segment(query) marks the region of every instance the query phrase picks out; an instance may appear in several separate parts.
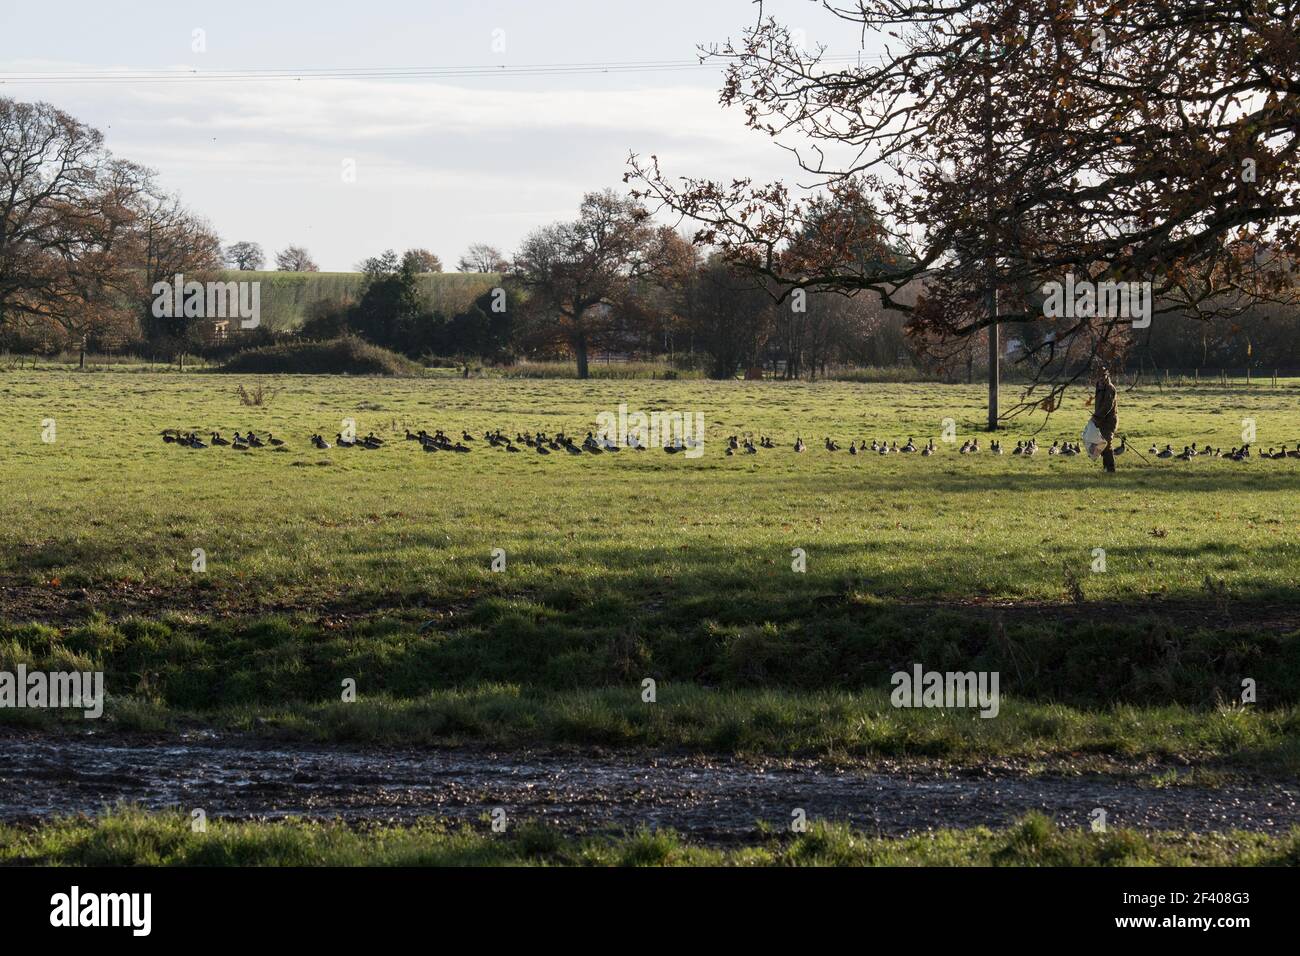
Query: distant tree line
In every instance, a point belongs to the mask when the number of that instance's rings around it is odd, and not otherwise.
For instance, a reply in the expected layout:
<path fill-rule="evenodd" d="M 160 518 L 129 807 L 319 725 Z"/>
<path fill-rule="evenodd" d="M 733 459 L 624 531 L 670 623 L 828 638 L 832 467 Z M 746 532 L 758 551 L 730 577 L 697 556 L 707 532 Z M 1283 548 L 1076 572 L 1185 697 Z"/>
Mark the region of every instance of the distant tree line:
<path fill-rule="evenodd" d="M 608 190 L 586 194 L 574 218 L 536 228 L 510 257 L 491 245 L 475 243 L 456 262 L 460 271 L 499 276 L 499 283 L 452 315 L 430 307 L 419 293 L 418 275 L 442 272 L 441 258 L 424 248 L 384 252 L 357 265 L 365 280 L 354 299 L 312 302 L 297 337 L 320 340 L 351 334 L 415 359 L 508 364 L 523 358 L 572 360 L 584 378 L 599 355 L 665 359 L 722 380 L 758 370 L 791 379 L 820 377 L 837 366 L 908 366 L 962 381 L 983 361 L 981 339 L 969 337 L 963 350 L 934 351 L 916 326 L 914 304 L 922 300 L 931 317 L 943 285 L 928 283 L 923 272 L 893 292 L 891 309 L 872 294 L 846 295 L 816 286 L 795 289 L 710 242 L 707 230 L 688 237 L 655 222 L 637 198 Z M 212 227 L 159 186 L 152 171 L 109 154 L 100 133 L 48 104 L 0 99 L 0 349 L 25 352 L 112 351 L 171 357 L 261 345 L 285 336 L 262 328 L 215 343 L 204 324 L 182 316 L 156 317 L 151 309 L 153 284 L 179 274 L 202 283 L 228 269 L 260 271 L 268 259 L 259 243 L 241 240 L 224 247 Z M 1300 355 L 1300 326 L 1290 307 L 1261 306 L 1218 323 L 1160 314 L 1129 361 L 1176 368 L 1287 367 Z M 848 261 L 875 274 L 916 272 L 916 263 L 899 244 L 882 241 L 871 204 L 844 190 L 811 203 L 782 253 L 788 261 Z M 1046 325 L 1007 323 L 1006 342 L 1028 352 L 1042 352 Z M 281 271 L 314 272 L 319 268 L 306 247 L 291 245 L 273 255 Z"/>

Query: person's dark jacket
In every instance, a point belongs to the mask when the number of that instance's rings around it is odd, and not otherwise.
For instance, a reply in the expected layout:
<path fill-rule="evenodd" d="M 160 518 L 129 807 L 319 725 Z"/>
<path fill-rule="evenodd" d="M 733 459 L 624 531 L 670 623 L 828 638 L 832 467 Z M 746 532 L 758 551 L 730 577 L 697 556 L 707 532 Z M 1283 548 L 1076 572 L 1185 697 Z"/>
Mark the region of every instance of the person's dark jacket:
<path fill-rule="evenodd" d="M 1112 440 L 1118 427 L 1117 404 L 1117 395 L 1115 387 L 1107 376 L 1097 383 L 1095 392 L 1093 420 L 1104 437 L 1108 442 Z"/>

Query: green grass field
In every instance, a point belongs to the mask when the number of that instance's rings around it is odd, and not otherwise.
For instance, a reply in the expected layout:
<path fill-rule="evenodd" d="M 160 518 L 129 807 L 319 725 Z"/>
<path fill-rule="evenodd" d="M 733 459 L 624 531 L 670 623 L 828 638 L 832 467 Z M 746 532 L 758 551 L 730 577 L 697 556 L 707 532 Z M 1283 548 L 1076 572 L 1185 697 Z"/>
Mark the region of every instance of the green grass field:
<path fill-rule="evenodd" d="M 930 439 L 952 418 L 959 443 L 982 421 L 981 388 L 932 385 L 275 377 L 257 380 L 274 392 L 266 407 L 241 406 L 238 375 L 27 371 L 0 372 L 0 662 L 104 668 L 112 717 L 126 726 L 162 726 L 174 715 L 337 739 L 534 741 L 812 753 L 1187 752 L 1295 762 L 1300 716 L 1300 461 L 1143 461 L 1127 453 L 1113 478 L 1085 458 L 961 456 L 948 444 L 933 458 L 826 453 L 821 439 Z M 1121 427 L 1135 445 L 1240 444 L 1244 419 L 1254 421 L 1258 448 L 1300 440 L 1299 382 L 1278 388 L 1149 390 L 1121 394 Z M 589 456 L 508 454 L 477 443 L 472 455 L 423 454 L 402 429 L 588 431 L 623 402 L 632 410 L 704 413 L 707 447 L 695 461 L 657 451 Z M 890 709 L 882 693 L 892 672 L 916 662 L 937 670 L 997 669 L 1002 673 L 1003 719 L 937 722 L 932 713 Z M 288 441 L 289 453 L 182 449 L 159 440 L 161 429 L 273 432 Z M 390 440 L 381 451 L 313 450 L 307 436 L 339 432 L 345 418 Z M 1076 392 L 1037 437 L 1076 439 L 1089 413 Z M 771 434 L 780 448 L 727 458 L 725 436 Z M 1258 682 L 1258 705 L 1237 705 L 1242 678 Z M 1038 432 L 1042 419 L 1013 422 L 1007 442 Z M 640 703 L 643 678 L 662 683 L 655 709 Z M 356 680 L 359 703 L 338 706 L 341 683 Z M 792 571 L 794 548 L 806 551 L 806 573 Z M 192 571 L 193 549 L 206 552 L 206 572 Z M 505 571 L 492 572 L 493 549 L 505 550 Z M 799 434 L 811 446 L 800 456 L 789 448 Z"/>
<path fill-rule="evenodd" d="M 95 820 L 55 820 L 34 829 L 0 825 L 0 865 L 51 866 L 953 866 L 1300 866 L 1300 831 L 1276 836 L 1235 832 L 1220 834 L 1150 833 L 1121 830 L 1099 833 L 1063 829 L 1036 814 L 1007 829 L 942 830 L 907 838 L 881 838 L 839 825 L 814 823 L 806 833 L 785 837 L 775 834 L 758 846 L 719 849 L 693 845 L 669 831 L 644 831 L 613 839 L 567 837 L 539 823 L 528 824 L 498 836 L 484 827 L 430 825 L 374 828 L 363 833 L 339 824 L 210 822 L 207 832 L 192 833 L 188 816 L 120 810 Z"/>

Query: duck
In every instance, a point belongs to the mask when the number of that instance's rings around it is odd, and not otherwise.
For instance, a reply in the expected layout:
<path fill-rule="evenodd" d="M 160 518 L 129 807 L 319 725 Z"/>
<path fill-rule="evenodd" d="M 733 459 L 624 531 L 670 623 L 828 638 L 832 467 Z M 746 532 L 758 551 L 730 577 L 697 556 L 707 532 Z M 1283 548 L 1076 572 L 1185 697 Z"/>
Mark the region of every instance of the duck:
<path fill-rule="evenodd" d="M 801 437 L 797 437 L 796 441 L 794 445 L 794 450 L 796 453 L 800 453 L 804 452 L 806 447 Z"/>
<path fill-rule="evenodd" d="M 213 432 L 211 435 L 211 444 L 215 446 L 227 446 L 231 443 L 222 437 L 219 432 Z"/>
<path fill-rule="evenodd" d="M 1175 456 L 1177 460 L 1189 461 L 1194 455 L 1194 454 L 1189 446 L 1185 446 L 1182 452 Z"/>
<path fill-rule="evenodd" d="M 935 448 L 933 439 L 930 439 L 925 447 L 922 449 L 921 454 L 924 457 L 931 457 L 935 452 Z"/>
<path fill-rule="evenodd" d="M 917 451 L 913 438 L 909 436 L 907 443 L 899 450 L 903 453 L 913 453 Z"/>
<path fill-rule="evenodd" d="M 1156 444 L 1153 442 L 1148 451 L 1148 454 L 1154 455 L 1158 455 L 1159 450 Z"/>
<path fill-rule="evenodd" d="M 825 449 L 832 452 L 839 450 L 839 445 L 827 436 L 825 439 Z"/>
<path fill-rule="evenodd" d="M 851 456 L 857 456 L 858 452 L 857 446 L 855 441 L 852 441 L 848 450 Z"/>
<path fill-rule="evenodd" d="M 1164 449 L 1157 453 L 1156 457 L 1163 459 L 1168 459 L 1174 457 L 1175 454 L 1172 449 L 1171 445 L 1167 444 Z"/>
<path fill-rule="evenodd" d="M 352 448 L 356 447 L 357 443 L 355 440 L 344 439 L 341 433 L 336 433 L 336 444 L 341 448 Z"/>
<path fill-rule="evenodd" d="M 319 434 L 313 434 L 311 441 L 312 445 L 318 449 L 323 450 L 329 450 L 332 446 Z"/>
<path fill-rule="evenodd" d="M 260 448 L 265 447 L 265 443 L 259 439 L 256 435 L 251 432 L 246 436 L 246 443 L 253 448 Z"/>

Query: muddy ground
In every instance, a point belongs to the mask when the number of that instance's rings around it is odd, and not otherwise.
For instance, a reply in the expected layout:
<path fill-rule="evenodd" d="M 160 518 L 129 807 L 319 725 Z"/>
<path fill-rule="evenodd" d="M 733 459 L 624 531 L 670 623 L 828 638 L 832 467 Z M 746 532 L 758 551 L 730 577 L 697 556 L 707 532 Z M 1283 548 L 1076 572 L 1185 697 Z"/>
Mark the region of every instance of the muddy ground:
<path fill-rule="evenodd" d="M 538 817 L 572 833 L 670 827 L 704 842 L 735 842 L 757 837 L 759 821 L 784 830 L 798 807 L 811 819 L 845 820 L 869 832 L 896 836 L 944 827 L 1001 826 L 1037 809 L 1066 826 L 1085 827 L 1096 807 L 1105 809 L 1109 826 L 1217 832 L 1232 829 L 1278 832 L 1300 825 L 1300 783 L 1292 781 L 1237 781 L 1218 786 L 1152 786 L 1152 765 L 1084 772 L 1062 763 L 1040 772 L 1010 761 L 969 768 L 916 761 L 833 767 L 809 761 L 750 761 L 679 756 L 537 752 L 496 753 L 469 749 L 396 750 L 369 748 L 291 746 L 194 734 L 157 740 L 0 732 L 0 820 L 32 823 L 52 815 L 96 812 L 122 801 L 150 808 L 204 809 L 209 817 L 274 818 L 291 815 L 344 819 L 352 823 L 409 822 L 428 817 L 477 820 L 501 806 L 513 821 Z"/>

